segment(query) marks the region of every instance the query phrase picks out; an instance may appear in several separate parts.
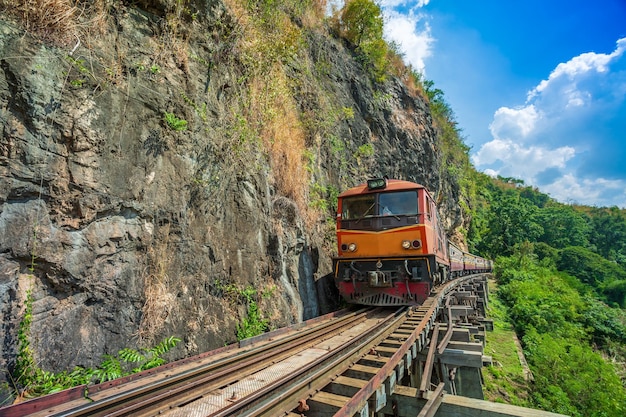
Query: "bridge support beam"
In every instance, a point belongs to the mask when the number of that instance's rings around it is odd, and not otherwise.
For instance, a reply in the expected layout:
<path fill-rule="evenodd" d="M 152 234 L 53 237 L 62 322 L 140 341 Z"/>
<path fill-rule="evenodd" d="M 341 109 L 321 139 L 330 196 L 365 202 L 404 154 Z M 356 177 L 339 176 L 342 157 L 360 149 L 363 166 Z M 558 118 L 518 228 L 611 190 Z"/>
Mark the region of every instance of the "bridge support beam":
<path fill-rule="evenodd" d="M 563 415 L 540 410 L 531 409 L 500 403 L 493 403 L 488 401 L 445 394 L 443 397 L 443 401 L 434 415 L 436 417 L 462 417 L 466 416 L 479 417 L 567 417 Z M 419 389 L 398 385 L 396 385 L 394 393 L 388 398 L 387 405 L 379 411 L 388 415 L 396 415 L 399 417 L 413 417 L 419 414 L 426 402 L 425 399 L 418 398 Z"/>

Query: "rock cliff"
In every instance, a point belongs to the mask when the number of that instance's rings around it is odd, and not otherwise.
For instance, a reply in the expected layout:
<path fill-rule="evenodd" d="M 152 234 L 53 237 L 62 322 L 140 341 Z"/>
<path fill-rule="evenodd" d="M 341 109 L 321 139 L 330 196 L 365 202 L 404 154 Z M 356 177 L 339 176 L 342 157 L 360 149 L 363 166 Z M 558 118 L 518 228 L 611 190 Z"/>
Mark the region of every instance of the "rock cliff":
<path fill-rule="evenodd" d="M 247 310 L 243 290 L 252 287 L 261 312 L 274 328 L 305 320 L 334 308 L 337 299 L 328 280 L 334 248 L 332 204 L 337 191 L 380 174 L 420 182 L 437 194 L 450 233 L 464 221 L 458 203 L 458 183 L 442 174 L 441 149 L 426 101 L 394 77 L 377 84 L 342 39 L 332 35 L 322 18 L 298 10 L 254 11 L 235 1 L 191 1 L 183 11 L 164 1 L 121 2 L 74 32 L 36 34 L 6 13 L 0 15 L 0 336 L 3 380 L 16 361 L 18 327 L 28 290 L 34 295 L 31 347 L 41 368 L 55 371 L 98 364 L 103 355 L 129 346 L 147 346 L 171 335 L 184 340 L 172 354 L 179 358 L 235 342 L 236 329 Z"/>

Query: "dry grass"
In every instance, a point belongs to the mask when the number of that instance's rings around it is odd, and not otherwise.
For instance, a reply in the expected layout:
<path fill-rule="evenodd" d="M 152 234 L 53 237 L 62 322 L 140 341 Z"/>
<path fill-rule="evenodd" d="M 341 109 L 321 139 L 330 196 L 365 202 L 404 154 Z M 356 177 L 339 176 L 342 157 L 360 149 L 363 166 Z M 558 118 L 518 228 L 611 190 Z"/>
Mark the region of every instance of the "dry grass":
<path fill-rule="evenodd" d="M 139 327 L 138 334 L 141 341 L 148 345 L 152 344 L 168 318 L 172 314 L 175 304 L 176 297 L 174 293 L 171 289 L 172 282 L 168 274 L 174 251 L 169 248 L 168 238 L 160 241 L 148 250 L 148 260 L 149 264 L 144 277 L 144 291 L 145 301 L 142 310 L 142 319 Z M 168 236 L 170 230 L 163 230 L 163 236 Z"/>
<path fill-rule="evenodd" d="M 22 0 L 18 1 L 6 0 L 0 0 L 0 8 L 19 20 L 26 30 L 38 36 L 51 40 L 58 40 L 64 43 L 69 42 L 76 32 L 77 17 L 80 13 L 80 9 L 75 4 L 75 0 Z"/>
<path fill-rule="evenodd" d="M 265 114 L 261 135 L 265 147 L 269 154 L 274 174 L 277 189 L 284 195 L 295 201 L 299 208 L 303 207 L 306 189 L 308 185 L 308 176 L 304 167 L 305 134 L 300 123 L 295 103 L 292 102 L 292 96 L 287 89 L 284 75 L 281 71 L 277 70 L 272 80 L 268 80 L 269 84 L 257 82 L 252 86 L 254 90 L 260 89 L 265 90 L 253 92 L 253 108 L 257 108 L 252 114 Z"/>
<path fill-rule="evenodd" d="M 324 20 L 327 6 L 327 0 L 311 0 L 311 7 L 307 7 L 301 18 L 303 26 L 310 28 L 319 27 Z"/>
<path fill-rule="evenodd" d="M 249 107 L 245 113 L 248 124 L 260 139 L 264 151 L 268 156 L 274 186 L 278 194 L 287 197 L 295 202 L 301 215 L 309 224 L 315 216 L 308 207 L 309 176 L 304 158 L 306 147 L 306 132 L 301 122 L 298 107 L 294 100 L 289 78 L 286 74 L 283 62 L 295 55 L 304 56 L 298 52 L 303 45 L 302 30 L 284 14 L 277 10 L 270 18 L 274 25 L 268 25 L 266 21 L 251 14 L 244 4 L 237 0 L 227 0 L 227 5 L 244 30 L 240 46 L 250 77 L 247 82 L 249 102 Z M 303 17 L 310 25 L 319 20 L 319 15 L 323 2 L 317 1 L 317 8 L 309 7 Z"/>
<path fill-rule="evenodd" d="M 79 0 L 0 0 L 0 10 L 14 17 L 27 31 L 33 35 L 54 43 L 66 45 L 77 41 L 75 40 L 88 32 L 101 31 L 105 28 L 109 12 L 106 0 L 95 0 L 91 2 L 86 2 Z"/>
<path fill-rule="evenodd" d="M 413 97 L 419 97 L 426 98 L 426 94 L 424 93 L 422 83 L 415 77 L 415 70 L 404 62 L 403 56 L 393 51 L 389 51 L 387 58 L 389 62 L 389 69 L 391 73 L 401 79 Z"/>

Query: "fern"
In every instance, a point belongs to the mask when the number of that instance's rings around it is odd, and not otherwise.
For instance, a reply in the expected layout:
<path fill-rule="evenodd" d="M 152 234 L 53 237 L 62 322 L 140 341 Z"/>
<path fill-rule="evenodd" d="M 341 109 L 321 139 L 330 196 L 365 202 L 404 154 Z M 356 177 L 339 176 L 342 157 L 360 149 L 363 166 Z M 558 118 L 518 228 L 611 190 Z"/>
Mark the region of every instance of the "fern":
<path fill-rule="evenodd" d="M 118 355 L 121 360 L 126 363 L 131 363 L 142 362 L 146 360 L 146 356 L 142 355 L 137 351 L 133 349 L 127 348 L 126 348 L 119 351 Z"/>
<path fill-rule="evenodd" d="M 108 354 L 104 356 L 104 361 L 100 365 L 94 372 L 94 376 L 97 382 L 104 382 L 118 378 L 124 375 L 122 368 L 121 361 L 116 357 Z"/>
<path fill-rule="evenodd" d="M 160 356 L 166 353 L 177 345 L 177 343 L 181 341 L 181 339 L 171 336 L 160 343 L 156 346 L 148 350 L 154 355 Z"/>

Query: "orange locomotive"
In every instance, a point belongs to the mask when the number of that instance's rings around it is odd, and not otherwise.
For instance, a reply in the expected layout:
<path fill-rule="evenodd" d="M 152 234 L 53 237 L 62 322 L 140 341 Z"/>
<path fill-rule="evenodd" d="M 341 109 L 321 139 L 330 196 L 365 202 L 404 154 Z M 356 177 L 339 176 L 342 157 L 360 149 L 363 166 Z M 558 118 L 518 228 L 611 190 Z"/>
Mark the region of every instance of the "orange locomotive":
<path fill-rule="evenodd" d="M 333 259 L 335 281 L 342 297 L 349 303 L 380 306 L 419 305 L 428 297 L 433 286 L 448 280 L 452 276 L 462 275 L 466 273 L 482 272 L 475 268 L 471 272 L 465 269 L 466 259 L 482 258 L 468 254 L 448 243 L 446 235 L 438 218 L 435 202 L 426 188 L 413 182 L 378 178 L 343 192 L 338 198 L 337 229 L 338 257 Z M 490 265 L 489 261 L 483 260 L 485 265 Z"/>

